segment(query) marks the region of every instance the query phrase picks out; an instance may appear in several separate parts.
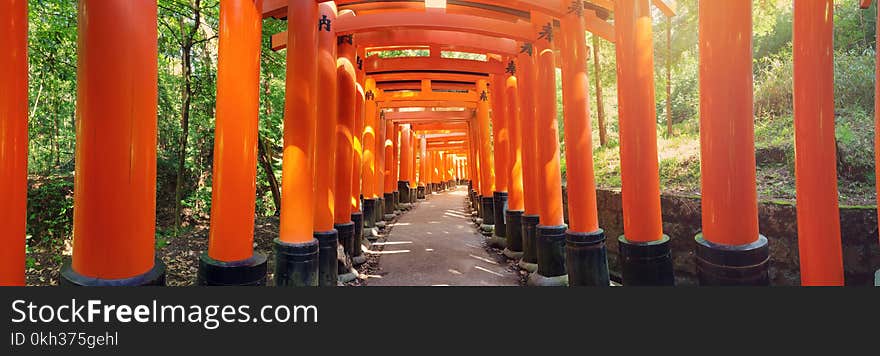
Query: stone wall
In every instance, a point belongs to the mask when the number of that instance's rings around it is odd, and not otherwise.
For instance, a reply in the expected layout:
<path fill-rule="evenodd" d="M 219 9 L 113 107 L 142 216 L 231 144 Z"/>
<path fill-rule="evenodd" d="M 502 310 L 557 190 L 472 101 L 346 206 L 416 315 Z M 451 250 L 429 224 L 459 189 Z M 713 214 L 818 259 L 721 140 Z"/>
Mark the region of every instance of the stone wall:
<path fill-rule="evenodd" d="M 880 265 L 880 245 L 878 241 L 877 212 L 875 208 L 843 207 L 840 211 L 840 215 L 846 285 L 870 286 L 874 284 L 874 272 Z M 793 204 L 770 202 L 759 202 L 759 223 L 761 233 L 769 239 L 771 253 L 770 270 L 771 284 L 781 286 L 800 285 L 800 275 L 799 271 L 796 208 Z M 663 211 L 664 231 L 671 238 L 677 285 L 697 285 L 696 270 L 693 251 L 695 247 L 694 236 L 701 231 L 701 201 L 699 197 L 670 194 L 665 194 L 660 198 Z M 600 226 L 605 230 L 607 237 L 609 267 L 613 278 L 619 274 L 617 237 L 623 233 L 622 207 L 620 191 L 599 189 L 597 193 Z M 567 196 L 563 194 L 567 221 Z"/>

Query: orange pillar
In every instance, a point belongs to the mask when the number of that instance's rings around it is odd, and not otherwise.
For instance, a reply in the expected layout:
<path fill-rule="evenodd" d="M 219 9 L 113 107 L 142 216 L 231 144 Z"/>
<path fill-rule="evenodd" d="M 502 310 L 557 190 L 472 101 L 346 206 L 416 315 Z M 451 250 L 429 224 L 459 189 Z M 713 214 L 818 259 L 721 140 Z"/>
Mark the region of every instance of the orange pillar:
<path fill-rule="evenodd" d="M 384 220 L 385 200 L 384 191 L 385 183 L 385 139 L 386 135 L 384 115 L 377 102 L 376 116 L 377 115 L 375 130 L 376 128 L 376 140 L 375 144 L 376 166 L 375 192 L 379 200 L 377 210 L 377 221 Z M 378 97 L 379 89 L 374 89 L 373 97 Z"/>
<path fill-rule="evenodd" d="M 329 232 L 334 229 L 335 209 L 335 191 L 336 149 L 337 143 L 336 128 L 338 120 L 338 100 L 336 95 L 316 95 L 317 115 L 320 119 L 317 123 L 315 156 L 322 159 L 315 159 L 315 179 L 314 184 L 316 194 L 314 228 L 315 232 Z M 337 37 L 333 31 L 329 31 L 323 27 L 318 33 L 317 74 L 317 88 L 316 93 L 336 93 L 338 88 L 336 59 L 337 55 Z M 321 3 L 319 17 L 327 16 L 328 20 L 332 22 L 336 17 L 336 8 L 331 2 Z"/>
<path fill-rule="evenodd" d="M 652 24 L 650 4 L 648 0 L 616 1 L 615 18 L 619 110 L 621 174 L 624 234 L 618 239 L 624 285 L 668 285 L 674 283 L 668 237 L 663 234 L 660 204 L 659 175 L 656 129 L 656 111 L 654 99 Z"/>
<path fill-rule="evenodd" d="M 352 134 L 352 166 L 350 200 L 350 210 L 352 222 L 354 223 L 354 236 L 349 253 L 352 259 L 353 265 L 360 265 L 366 262 L 366 257 L 363 255 L 361 246 L 364 233 L 364 228 L 366 217 L 362 209 L 361 195 L 362 191 L 363 142 L 362 142 L 364 127 L 365 90 L 363 86 L 365 74 L 363 70 L 363 65 L 364 47 L 357 47 L 354 63 L 356 96 L 355 103 L 355 119 Z"/>
<path fill-rule="evenodd" d="M 506 98 L 506 75 L 497 74 L 492 76 L 491 92 L 492 117 L 494 170 L 495 174 L 495 188 L 493 192 L 493 207 L 495 227 L 493 235 L 489 240 L 489 246 L 500 248 L 506 248 L 507 242 L 506 212 L 508 201 L 508 180 L 509 172 L 508 163 L 509 137 Z"/>
<path fill-rule="evenodd" d="M 220 6 L 218 64 L 212 200 L 208 252 L 200 258 L 198 285 L 265 285 L 267 262 L 266 257 L 253 252 L 253 238 L 255 202 L 257 146 L 259 123 L 260 89 L 260 59 L 262 35 L 262 0 L 245 1 L 222 0 Z"/>
<path fill-rule="evenodd" d="M 420 173 L 419 186 L 426 187 L 428 183 L 429 179 L 427 174 L 429 165 L 427 157 L 427 137 L 424 133 L 420 137 Z"/>
<path fill-rule="evenodd" d="M 5 200 L 0 206 L 0 225 L 4 227 L 0 232 L 0 286 L 25 286 L 25 244 L 27 212 L 28 109 L 28 5 L 26 0 L 8 0 L 0 3 L 0 48 L 4 48 L 0 54 L 0 196 Z"/>
<path fill-rule="evenodd" d="M 493 140 L 493 150 L 495 181 L 495 192 L 508 192 L 508 160 L 509 142 L 508 119 L 506 103 L 506 75 L 493 75 L 491 87 L 492 124 Z"/>
<path fill-rule="evenodd" d="M 376 85 L 375 80 L 368 77 L 365 81 L 365 96 L 363 142 L 363 193 L 365 199 L 375 199 L 379 198 L 376 185 L 377 166 L 376 165 L 377 150 L 378 114 L 377 104 L 375 100 L 375 93 Z"/>
<path fill-rule="evenodd" d="M 402 124 L 401 126 L 399 162 L 399 172 L 398 189 L 400 202 L 407 205 L 410 201 L 410 196 L 411 166 L 412 162 L 411 158 L 412 150 L 412 137 L 411 126 L 408 124 Z"/>
<path fill-rule="evenodd" d="M 411 151 L 410 155 L 411 159 L 410 170 L 410 180 L 411 198 L 411 202 L 416 202 L 416 197 L 412 196 L 415 192 L 417 185 L 417 150 L 419 141 L 415 132 L 411 130 L 411 146 L 410 144 Z"/>
<path fill-rule="evenodd" d="M 380 220 L 381 209 L 379 205 L 381 196 L 377 189 L 378 185 L 377 156 L 377 135 L 379 131 L 378 124 L 378 110 L 375 96 L 376 82 L 371 78 L 366 78 L 365 83 L 364 125 L 363 134 L 363 165 L 362 169 L 363 209 L 368 237 L 373 237 L 372 228 L 376 227 L 376 222 Z"/>
<path fill-rule="evenodd" d="M 803 286 L 844 286 L 844 279 L 840 227 L 837 181 L 834 99 L 834 4 L 832 0 L 815 0 L 811 1 L 795 1 L 794 9 L 793 52 L 794 74 L 794 118 L 795 134 L 797 218 L 801 281 Z"/>
<path fill-rule="evenodd" d="M 468 154 L 473 163 L 471 167 L 471 177 L 472 203 L 474 210 L 478 210 L 480 203 L 479 198 L 481 190 L 479 184 L 479 174 L 477 170 L 478 164 L 478 157 L 476 147 L 477 136 L 475 133 L 475 129 L 474 119 L 468 121 Z"/>
<path fill-rule="evenodd" d="M 524 211 L 522 221 L 523 255 L 519 263 L 520 267 L 530 272 L 537 271 L 537 257 L 535 245 L 536 227 L 539 223 L 540 217 L 538 185 L 537 146 L 535 91 L 535 79 L 536 73 L 534 44 L 530 43 L 524 43 L 517 58 L 517 93 L 519 98 L 522 148 L 523 200 Z"/>
<path fill-rule="evenodd" d="M 394 142 L 396 136 L 394 123 L 390 120 L 385 120 L 383 124 L 385 128 L 384 133 L 384 153 L 383 157 L 384 163 L 384 172 L 383 179 L 384 185 L 385 213 L 385 220 L 389 220 L 393 217 L 393 213 L 396 208 L 394 191 L 396 190 L 396 179 L 393 173 L 395 164 L 394 149 L 396 146 Z"/>
<path fill-rule="evenodd" d="M 338 278 L 338 269 L 336 263 L 339 236 L 334 227 L 336 211 L 335 180 L 337 141 L 336 128 L 338 120 L 338 99 L 336 94 L 338 89 L 336 60 L 337 54 L 337 37 L 332 28 L 332 22 L 336 20 L 337 12 L 335 5 L 331 1 L 320 4 L 317 14 L 304 21 L 312 27 L 317 19 L 327 18 L 331 25 L 331 29 L 321 24 L 317 33 L 316 76 L 315 92 L 311 94 L 316 105 L 316 126 L 314 156 L 314 205 L 313 234 L 319 245 L 319 286 L 336 286 Z M 323 95 L 330 93 L 335 95 Z"/>
<path fill-rule="evenodd" d="M 579 8 L 566 15 L 562 21 L 563 38 L 562 73 L 562 89 L 564 116 L 566 152 L 567 178 L 572 184 L 567 185 L 569 222 L 569 229 L 566 233 L 566 270 L 569 275 L 569 284 L 575 286 L 610 286 L 606 252 L 604 231 L 599 228 L 596 192 L 593 163 L 592 134 L 589 110 L 589 79 L 587 73 L 588 56 L 583 15 L 585 10 L 579 2 Z"/>
<path fill-rule="evenodd" d="M 532 21 L 538 39 L 535 44 L 534 50 L 537 61 L 535 91 L 536 89 L 536 125 L 537 145 L 536 166 L 538 170 L 537 189 L 539 196 L 540 223 L 537 227 L 536 238 L 536 250 L 538 262 L 537 271 L 528 278 L 531 285 L 565 285 L 567 280 L 564 257 L 565 229 L 563 216 L 559 137 L 557 114 L 555 44 L 559 39 L 551 17 L 533 12 Z"/>
<path fill-rule="evenodd" d="M 701 103 L 700 107 L 702 192 L 702 233 L 696 237 L 697 244 L 696 257 L 700 284 L 707 285 L 748 284 L 768 284 L 768 278 L 766 266 L 767 240 L 759 235 L 755 167 L 752 65 L 752 1 L 730 2 L 700 1 L 700 83 Z M 732 271 L 739 271 L 735 279 L 727 276 L 733 275 Z"/>
<path fill-rule="evenodd" d="M 508 206 L 505 214 L 507 235 L 506 246 L 504 253 L 510 259 L 520 259 L 523 254 L 522 217 L 524 213 L 523 179 L 522 164 L 522 125 L 519 104 L 517 70 L 516 60 L 511 59 L 508 65 L 507 76 L 504 82 L 504 94 L 506 98 L 506 109 L 508 132 L 508 158 L 509 162 L 507 166 L 509 179 L 508 186 Z M 464 166 L 464 160 L 460 163 Z"/>
<path fill-rule="evenodd" d="M 363 48 L 358 46 L 356 56 L 355 67 L 356 79 L 355 84 L 357 92 L 355 106 L 355 124 L 352 138 L 353 142 L 353 167 L 351 193 L 351 213 L 355 214 L 362 211 L 360 197 L 362 193 L 362 188 L 361 183 L 363 171 L 363 156 L 364 150 L 363 137 L 365 122 L 365 108 L 366 94 L 363 83 L 364 77 L 362 57 Z"/>
<path fill-rule="evenodd" d="M 337 210 L 334 217 L 335 227 L 339 235 L 339 240 L 347 255 L 351 256 L 356 238 L 356 225 L 351 214 L 352 198 L 352 185 L 354 161 L 355 139 L 357 109 L 356 104 L 358 95 L 356 81 L 356 48 L 354 44 L 352 35 L 339 35 L 337 39 L 338 51 L 337 63 L 338 103 L 338 120 L 336 130 L 337 141 L 335 183 L 335 205 Z M 338 19 L 355 16 L 352 11 L 340 11 Z"/>
<path fill-rule="evenodd" d="M 482 219 L 482 224 L 481 229 L 486 233 L 491 232 L 494 228 L 495 222 L 493 194 L 495 190 L 495 177 L 493 157 L 492 155 L 490 123 L 490 95 L 487 81 L 483 79 L 477 80 L 477 91 L 480 96 L 477 106 L 477 125 L 475 129 L 479 138 L 477 142 L 479 149 L 481 162 L 480 166 L 481 176 L 481 207 L 480 211 Z"/>
<path fill-rule="evenodd" d="M 401 148 L 401 125 L 396 123 L 393 125 L 392 141 L 393 147 L 392 152 L 391 177 L 392 179 L 394 199 L 394 209 L 399 211 L 401 199 L 400 194 L 398 189 L 401 176 L 401 159 L 402 155 Z"/>
<path fill-rule="evenodd" d="M 155 230 L 158 54 L 157 43 L 157 1 L 103 0 L 83 0 L 78 3 L 77 124 L 76 167 L 74 197 L 73 250 L 72 264 L 63 266 L 61 284 L 98 286 L 107 285 L 164 285 L 165 267 L 155 256 Z"/>

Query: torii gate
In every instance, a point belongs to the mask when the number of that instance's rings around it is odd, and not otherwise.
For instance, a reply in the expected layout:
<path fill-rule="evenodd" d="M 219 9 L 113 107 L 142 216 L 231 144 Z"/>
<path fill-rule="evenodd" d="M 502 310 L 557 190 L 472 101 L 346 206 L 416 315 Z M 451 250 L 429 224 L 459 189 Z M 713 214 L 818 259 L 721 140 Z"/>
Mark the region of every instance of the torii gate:
<path fill-rule="evenodd" d="M 431 0 L 421 4 L 387 1 L 221 0 L 214 187 L 209 252 L 201 257 L 199 283 L 213 285 L 264 285 L 267 260 L 252 250 L 256 132 L 259 102 L 259 59 L 262 17 L 287 18 L 286 44 L 296 44 L 288 52 L 281 223 L 276 249 L 275 283 L 279 286 L 336 285 L 336 243 L 341 240 L 351 258 L 358 257 L 361 219 L 369 219 L 368 207 L 389 199 L 388 188 L 400 195 L 391 178 L 414 177 L 415 154 L 403 158 L 395 146 L 415 147 L 413 126 L 438 122 L 409 122 L 407 139 L 398 139 L 399 122 L 380 118 L 385 109 L 456 107 L 477 113 L 456 123 L 466 125 L 464 144 L 431 144 L 466 156 L 469 177 L 481 201 L 484 223 L 495 218 L 494 210 L 505 212 L 507 253 L 533 272 L 529 282 L 540 285 L 608 285 L 605 236 L 598 224 L 588 114 L 585 31 L 616 44 L 620 106 L 620 143 L 625 236 L 618 239 L 624 285 L 673 284 L 669 238 L 663 235 L 660 213 L 652 65 L 651 3 L 669 17 L 673 11 L 661 0 Z M 79 33 L 77 154 L 73 259 L 62 271 L 62 283 L 78 285 L 164 285 L 164 267 L 154 254 L 157 64 L 156 1 L 83 0 Z M 751 79 L 751 2 L 700 0 L 700 31 L 703 234 L 696 237 L 698 274 L 703 285 L 768 284 L 769 242 L 758 233 Z M 795 2 L 794 43 L 799 240 L 803 284 L 843 284 L 839 231 L 837 212 L 833 143 L 832 0 Z M 14 0 L 0 3 L 0 44 L 5 48 L 0 61 L 0 196 L 10 198 L 0 208 L 0 224 L 6 227 L 0 237 L 0 284 L 23 284 L 27 145 L 27 2 Z M 364 54 L 368 48 L 410 47 L 479 50 L 491 55 L 487 62 L 431 58 L 370 59 Z M 569 184 L 570 225 L 563 224 L 554 76 L 556 66 L 562 67 L 565 137 Z M 472 92 L 434 92 L 434 78 L 414 74 L 439 71 L 477 73 Z M 428 92 L 383 92 L 375 76 L 404 73 L 433 88 Z M 496 193 L 507 193 L 507 208 L 498 209 Z M 438 167 L 437 172 L 450 172 L 448 159 Z M 614 24 L 605 21 L 613 11 Z"/>

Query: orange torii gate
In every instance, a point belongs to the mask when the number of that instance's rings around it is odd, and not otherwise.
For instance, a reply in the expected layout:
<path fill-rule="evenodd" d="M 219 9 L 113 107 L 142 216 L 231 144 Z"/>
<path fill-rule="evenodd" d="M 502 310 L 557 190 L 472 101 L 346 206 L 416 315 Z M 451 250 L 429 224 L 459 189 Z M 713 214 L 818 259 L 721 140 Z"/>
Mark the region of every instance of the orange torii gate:
<path fill-rule="evenodd" d="M 491 225 L 512 258 L 521 258 L 521 266 L 534 271 L 529 282 L 539 285 L 609 285 L 604 236 L 597 217 L 587 96 L 585 30 L 616 44 L 620 105 L 620 144 L 625 236 L 618 237 L 624 285 L 668 285 L 674 283 L 669 238 L 663 234 L 658 173 L 653 86 L 651 3 L 669 17 L 673 10 L 661 0 L 496 0 L 440 1 L 441 6 L 387 1 L 222 0 L 212 216 L 208 253 L 200 259 L 199 283 L 211 285 L 265 285 L 266 261 L 251 248 L 257 122 L 261 17 L 287 18 L 289 31 L 273 38 L 273 48 L 296 44 L 288 53 L 280 236 L 276 239 L 275 283 L 279 286 L 336 285 L 336 245 L 341 241 L 349 258 L 359 257 L 361 228 L 377 220 L 366 206 L 387 216 L 412 199 L 414 184 L 445 184 L 468 176 L 472 198 L 487 230 Z M 62 283 L 80 285 L 144 285 L 164 283 L 164 267 L 154 253 L 157 72 L 156 3 L 119 0 L 82 0 L 78 73 L 74 241 L 72 261 L 62 269 Z M 768 284 L 768 241 L 758 233 L 751 89 L 751 2 L 700 1 L 701 126 L 703 234 L 696 237 L 699 281 L 705 285 Z M 794 42 L 798 212 L 802 280 L 805 285 L 843 285 L 833 144 L 832 0 L 795 3 Z M 10 227 L 0 235 L 0 285 L 23 285 L 27 144 L 27 5 L 21 0 L 0 3 L 0 39 L 7 50 L 0 58 L 0 195 L 11 198 L 0 209 L 0 222 Z M 569 186 L 570 225 L 564 225 L 561 200 L 560 158 L 554 78 L 557 65 L 562 67 L 565 135 Z M 435 56 L 424 58 L 365 58 L 368 48 L 428 47 Z M 487 54 L 486 62 L 444 58 L 433 52 L 462 49 Z M 460 134 L 463 140 L 431 140 L 434 130 Z M 466 76 L 466 80 L 444 80 L 443 75 Z M 461 108 L 465 111 L 441 111 L 431 108 Z M 614 11 L 614 25 L 604 21 Z"/>

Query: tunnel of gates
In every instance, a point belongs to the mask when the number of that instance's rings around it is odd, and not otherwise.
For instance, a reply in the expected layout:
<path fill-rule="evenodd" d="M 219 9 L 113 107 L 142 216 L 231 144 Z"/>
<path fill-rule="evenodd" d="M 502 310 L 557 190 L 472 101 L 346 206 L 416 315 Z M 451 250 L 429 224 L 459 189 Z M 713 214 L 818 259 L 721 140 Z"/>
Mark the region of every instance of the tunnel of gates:
<path fill-rule="evenodd" d="M 275 283 L 279 286 L 337 285 L 337 243 L 354 262 L 362 261 L 361 243 L 364 233 L 417 199 L 461 183 L 469 186 L 469 198 L 492 242 L 531 273 L 530 282 L 537 285 L 609 285 L 604 233 L 598 222 L 589 113 L 586 31 L 616 46 L 620 131 L 621 173 L 625 236 L 618 236 L 624 285 L 672 285 L 673 273 L 669 242 L 662 229 L 658 171 L 651 12 L 657 9 L 667 17 L 675 14 L 665 0 L 443 0 L 405 1 L 221 0 L 216 128 L 209 251 L 200 258 L 199 283 L 210 285 L 265 285 L 267 258 L 253 252 L 254 202 L 262 19 L 272 17 L 288 20 L 288 31 L 272 37 L 273 50 L 287 49 L 287 67 L 280 231 L 275 243 Z M 157 5 L 155 0 L 80 0 L 73 257 L 62 270 L 62 285 L 164 285 L 164 265 L 155 258 L 156 129 L 157 121 Z M 758 232 L 753 118 L 751 1 L 699 1 L 701 169 L 703 230 L 694 243 L 701 285 L 768 285 L 769 241 Z M 803 285 L 843 285 L 843 274 L 835 164 L 832 0 L 794 1 L 794 94 L 799 251 Z M 0 1 L 0 191 L 0 285 L 24 285 L 27 157 L 27 5 L 25 0 Z M 561 67 L 564 138 L 566 152 L 569 222 L 563 218 L 555 75 Z M 419 49 L 427 56 L 384 58 L 377 51 Z M 467 52 L 484 56 L 476 60 L 451 58 L 446 52 Z"/>

